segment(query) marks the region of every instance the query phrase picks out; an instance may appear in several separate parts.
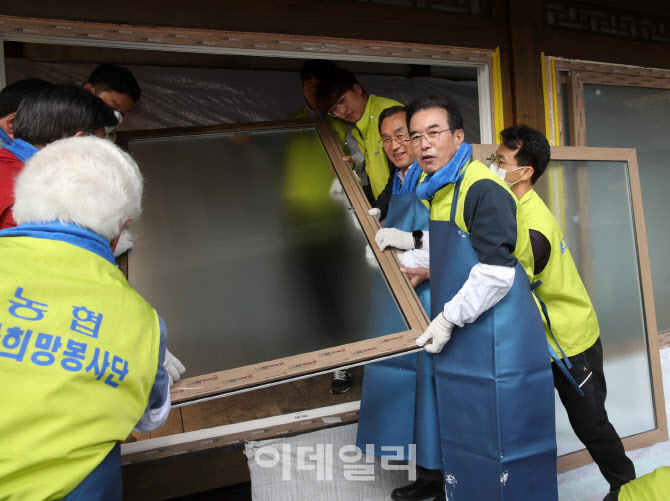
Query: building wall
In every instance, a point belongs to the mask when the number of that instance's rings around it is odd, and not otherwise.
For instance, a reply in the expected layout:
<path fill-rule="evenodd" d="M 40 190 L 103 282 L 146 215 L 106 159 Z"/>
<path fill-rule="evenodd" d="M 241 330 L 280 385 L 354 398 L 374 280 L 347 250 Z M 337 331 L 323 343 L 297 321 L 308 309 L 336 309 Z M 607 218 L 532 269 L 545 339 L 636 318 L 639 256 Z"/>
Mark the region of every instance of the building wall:
<path fill-rule="evenodd" d="M 93 22 L 218 30 L 417 43 L 485 49 L 500 47 L 501 54 L 505 123 L 523 122 L 544 130 L 544 115 L 541 66 L 541 53 L 557 57 L 670 69 L 670 22 L 665 1 L 640 0 L 632 4 L 625 0 L 588 0 L 581 2 L 570 0 L 426 0 L 294 0 L 288 1 L 256 0 L 252 3 L 199 0 L 180 2 L 118 0 L 103 4 L 70 0 L 34 0 L 28 3 L 18 2 L 3 6 L 1 14 L 30 17 L 70 19 Z"/>

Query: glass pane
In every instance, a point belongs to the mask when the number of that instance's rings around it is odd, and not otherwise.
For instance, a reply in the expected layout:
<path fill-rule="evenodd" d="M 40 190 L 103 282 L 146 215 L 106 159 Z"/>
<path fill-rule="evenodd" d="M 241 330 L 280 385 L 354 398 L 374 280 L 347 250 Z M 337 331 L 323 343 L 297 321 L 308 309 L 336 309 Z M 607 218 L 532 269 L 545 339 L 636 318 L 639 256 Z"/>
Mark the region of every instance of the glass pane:
<path fill-rule="evenodd" d="M 131 140 L 128 147 L 146 178 L 143 218 L 133 230 L 136 246 L 129 259 L 129 281 L 164 317 L 168 328 L 168 347 L 187 366 L 189 377 L 344 344 L 408 329 L 406 323 L 377 264 L 366 259 L 366 239 L 344 194 L 330 194 L 335 175 L 315 129 L 307 128 Z"/>
<path fill-rule="evenodd" d="M 667 195 L 670 190 L 670 171 L 667 167 L 667 159 L 670 155 L 667 120 L 670 115 L 670 90 L 647 88 L 585 84 L 584 89 L 586 121 L 586 134 L 588 146 L 636 148 L 641 182 L 657 318 L 659 332 L 670 331 L 670 281 L 670 265 L 666 256 L 670 243 L 670 227 L 667 223 Z"/>
<path fill-rule="evenodd" d="M 645 324 L 630 192 L 627 163 L 608 161 L 552 161 L 536 187 L 539 194 L 545 200 L 563 228 L 565 238 L 598 316 L 604 353 L 604 368 L 608 389 L 606 407 L 610 420 L 622 438 L 656 428 L 650 371 L 648 361 Z M 558 455 L 584 449 L 582 445 L 573 433 L 563 406 L 556 396 Z"/>

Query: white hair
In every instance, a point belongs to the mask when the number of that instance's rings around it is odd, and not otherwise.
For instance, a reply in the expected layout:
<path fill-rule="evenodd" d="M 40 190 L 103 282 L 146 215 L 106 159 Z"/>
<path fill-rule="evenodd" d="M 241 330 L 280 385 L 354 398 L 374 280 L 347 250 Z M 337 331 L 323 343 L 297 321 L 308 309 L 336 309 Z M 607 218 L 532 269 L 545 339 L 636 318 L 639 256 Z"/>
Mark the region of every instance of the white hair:
<path fill-rule="evenodd" d="M 67 138 L 53 142 L 37 153 L 28 161 L 16 180 L 13 216 L 17 224 L 53 222 L 72 223 L 91 230 L 110 241 L 118 236 L 121 228 L 127 221 L 137 219 L 141 212 L 141 202 L 143 187 L 143 179 L 138 167 L 133 159 L 110 141 L 92 136 Z"/>

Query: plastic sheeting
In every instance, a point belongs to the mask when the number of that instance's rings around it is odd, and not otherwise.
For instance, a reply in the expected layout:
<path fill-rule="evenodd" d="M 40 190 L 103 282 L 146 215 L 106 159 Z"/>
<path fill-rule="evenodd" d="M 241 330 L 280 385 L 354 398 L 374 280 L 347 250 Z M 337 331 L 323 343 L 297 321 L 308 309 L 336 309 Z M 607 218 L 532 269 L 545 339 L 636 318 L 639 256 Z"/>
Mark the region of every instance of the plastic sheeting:
<path fill-rule="evenodd" d="M 246 122 L 282 120 L 305 105 L 298 72 L 146 66 L 125 65 L 136 78 L 142 89 L 142 95 L 139 104 L 118 130 L 133 130 Z M 357 75 L 362 86 L 370 93 L 397 100 L 406 104 L 417 98 L 432 95 L 439 95 L 451 98 L 461 108 L 467 141 L 478 144 L 480 138 L 478 89 L 476 81 L 451 81 L 439 78 L 368 75 Z M 96 65 L 83 63 L 35 62 L 25 59 L 6 58 L 7 84 L 26 78 L 40 78 L 56 83 L 67 81 L 85 82 Z"/>

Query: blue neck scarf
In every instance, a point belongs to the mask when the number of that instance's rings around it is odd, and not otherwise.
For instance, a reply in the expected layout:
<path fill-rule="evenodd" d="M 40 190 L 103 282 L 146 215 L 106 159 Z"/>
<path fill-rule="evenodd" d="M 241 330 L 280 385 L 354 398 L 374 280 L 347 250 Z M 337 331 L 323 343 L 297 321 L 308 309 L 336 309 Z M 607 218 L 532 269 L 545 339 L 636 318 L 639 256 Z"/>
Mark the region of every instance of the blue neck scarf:
<path fill-rule="evenodd" d="M 450 162 L 443 167 L 438 171 L 431 175 L 426 176 L 423 183 L 417 188 L 416 192 L 419 198 L 425 200 L 431 200 L 436 192 L 448 184 L 452 184 L 456 182 L 460 175 L 462 168 L 466 165 L 472 154 L 472 148 L 470 144 L 463 142 Z"/>
<path fill-rule="evenodd" d="M 0 237 L 18 237 L 22 236 L 67 242 L 90 251 L 112 263 L 115 264 L 114 256 L 111 250 L 110 243 L 103 237 L 89 230 L 70 223 L 66 224 L 55 221 L 47 223 L 27 223 L 0 231 Z"/>
<path fill-rule="evenodd" d="M 417 185 L 421 175 L 422 171 L 417 162 L 416 161 L 408 167 L 404 181 L 401 180 L 398 176 L 399 169 L 396 167 L 392 194 L 396 195 L 401 194 L 412 194 Z"/>
<path fill-rule="evenodd" d="M 13 154 L 20 160 L 24 163 L 40 150 L 29 143 L 26 142 L 21 139 L 17 138 L 10 144 L 10 145 L 4 147 Z"/>
<path fill-rule="evenodd" d="M 11 144 L 12 140 L 6 132 L 0 128 L 0 145 L 3 146 L 7 146 Z"/>

